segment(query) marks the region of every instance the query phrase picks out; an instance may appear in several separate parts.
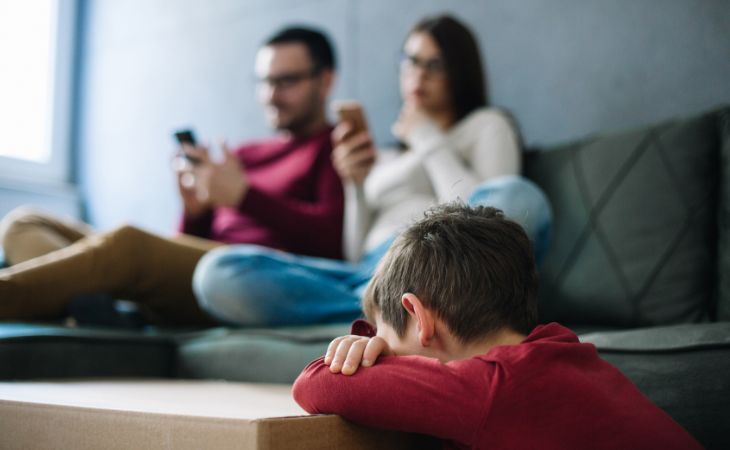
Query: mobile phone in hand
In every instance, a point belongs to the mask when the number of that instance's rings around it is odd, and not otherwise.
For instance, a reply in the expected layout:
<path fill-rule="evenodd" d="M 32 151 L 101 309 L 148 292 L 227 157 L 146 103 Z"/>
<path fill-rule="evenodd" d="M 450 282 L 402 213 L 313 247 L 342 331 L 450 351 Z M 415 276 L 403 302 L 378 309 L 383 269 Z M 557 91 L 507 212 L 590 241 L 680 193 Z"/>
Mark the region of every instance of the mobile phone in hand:
<path fill-rule="evenodd" d="M 197 143 L 194 132 L 190 129 L 182 129 L 174 132 L 174 136 L 177 141 L 180 145 L 186 144 L 194 146 L 198 144 Z M 188 154 L 183 151 L 182 156 L 187 159 L 190 163 L 194 164 L 198 164 L 202 162 L 199 158 L 192 156 Z"/>
<path fill-rule="evenodd" d="M 333 108 L 337 116 L 339 122 L 348 122 L 352 127 L 351 135 L 367 130 L 367 123 L 365 117 L 364 110 L 360 102 L 353 100 L 340 100 L 333 103 Z"/>

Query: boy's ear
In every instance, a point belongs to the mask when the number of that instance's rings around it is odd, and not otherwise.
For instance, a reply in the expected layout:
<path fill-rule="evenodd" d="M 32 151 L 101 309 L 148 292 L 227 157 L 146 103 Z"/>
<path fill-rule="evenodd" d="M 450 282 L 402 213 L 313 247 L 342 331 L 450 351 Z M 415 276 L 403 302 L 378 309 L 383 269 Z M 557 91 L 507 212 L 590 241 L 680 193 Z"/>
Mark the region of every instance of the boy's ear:
<path fill-rule="evenodd" d="M 411 318 L 416 321 L 418 332 L 418 337 L 420 344 L 424 347 L 428 347 L 435 333 L 435 318 L 433 312 L 427 309 L 416 295 L 409 293 L 404 293 L 401 300 L 402 305 L 408 313 Z"/>

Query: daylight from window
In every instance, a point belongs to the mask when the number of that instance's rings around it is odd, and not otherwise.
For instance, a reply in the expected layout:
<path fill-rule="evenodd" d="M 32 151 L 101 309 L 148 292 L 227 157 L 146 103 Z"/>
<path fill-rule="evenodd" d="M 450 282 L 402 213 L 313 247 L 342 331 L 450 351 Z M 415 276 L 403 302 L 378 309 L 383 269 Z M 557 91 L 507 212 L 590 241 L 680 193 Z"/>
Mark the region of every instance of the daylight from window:
<path fill-rule="evenodd" d="M 54 20 L 57 0 L 0 0 L 0 120 L 2 135 L 0 142 L 0 156 L 15 158 L 42 163 L 47 162 L 50 157 L 50 124 L 52 105 L 52 80 L 55 25 Z"/>

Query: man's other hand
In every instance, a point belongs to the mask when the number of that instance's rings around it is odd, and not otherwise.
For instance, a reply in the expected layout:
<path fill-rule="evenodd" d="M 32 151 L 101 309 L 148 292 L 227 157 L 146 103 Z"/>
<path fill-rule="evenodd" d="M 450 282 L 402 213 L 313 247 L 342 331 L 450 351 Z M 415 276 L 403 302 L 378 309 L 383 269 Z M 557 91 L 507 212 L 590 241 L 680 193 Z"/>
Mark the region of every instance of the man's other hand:
<path fill-rule="evenodd" d="M 376 160 L 376 151 L 373 146 L 372 140 L 368 131 L 364 131 L 357 133 L 352 133 L 352 126 L 346 122 L 342 122 L 332 132 L 333 149 L 332 156 L 333 165 L 341 178 L 345 180 L 350 180 L 360 185 L 362 184 L 369 173 Z"/>
<path fill-rule="evenodd" d="M 217 206 L 222 206 L 236 208 L 240 205 L 248 191 L 249 185 L 248 180 L 239 159 L 224 142 L 221 145 L 223 152 L 223 158 L 222 162 L 212 162 L 209 160 L 206 168 L 208 172 L 203 176 L 210 201 Z"/>

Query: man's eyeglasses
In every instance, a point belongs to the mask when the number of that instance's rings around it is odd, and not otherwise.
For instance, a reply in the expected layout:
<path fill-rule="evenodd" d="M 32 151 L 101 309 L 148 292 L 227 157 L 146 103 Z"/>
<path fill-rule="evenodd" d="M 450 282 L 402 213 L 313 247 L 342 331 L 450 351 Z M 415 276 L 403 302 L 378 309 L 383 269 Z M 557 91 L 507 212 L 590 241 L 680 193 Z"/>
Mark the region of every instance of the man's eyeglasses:
<path fill-rule="evenodd" d="M 413 70 L 417 68 L 423 69 L 424 73 L 430 76 L 439 76 L 446 73 L 446 67 L 444 62 L 441 58 L 425 59 L 421 59 L 414 55 L 405 54 L 402 56 L 401 67 L 406 70 Z"/>
<path fill-rule="evenodd" d="M 273 89 L 287 89 L 295 86 L 305 80 L 313 78 L 319 75 L 321 71 L 319 68 L 314 68 L 307 71 L 299 72 L 285 73 L 278 75 L 261 78 L 256 81 L 261 86 L 265 85 Z"/>

